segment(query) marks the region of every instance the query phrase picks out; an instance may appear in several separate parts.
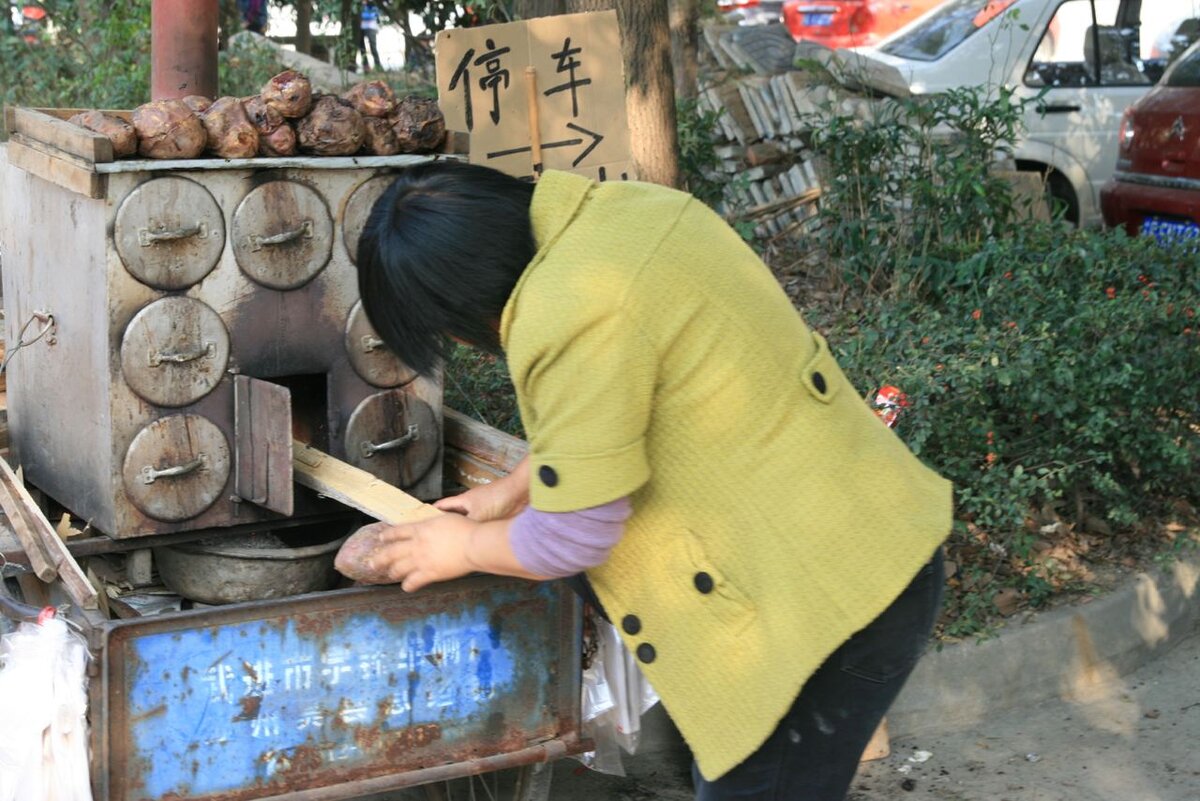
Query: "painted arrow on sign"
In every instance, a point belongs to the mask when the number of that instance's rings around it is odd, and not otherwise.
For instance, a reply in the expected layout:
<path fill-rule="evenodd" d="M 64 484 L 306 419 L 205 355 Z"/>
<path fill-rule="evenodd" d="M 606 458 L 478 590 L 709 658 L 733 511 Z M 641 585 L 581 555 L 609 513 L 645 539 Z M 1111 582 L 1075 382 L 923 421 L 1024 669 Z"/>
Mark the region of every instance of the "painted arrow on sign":
<path fill-rule="evenodd" d="M 566 123 L 567 128 L 592 138 L 592 140 L 578 156 L 572 161 L 572 167 L 577 167 L 600 143 L 604 139 L 603 135 L 591 131 L 573 123 Z M 543 150 L 555 148 L 571 147 L 583 144 L 585 140 L 580 137 L 541 144 Z M 522 147 L 488 153 L 486 158 L 491 159 L 532 151 L 532 145 L 527 145 Z"/>

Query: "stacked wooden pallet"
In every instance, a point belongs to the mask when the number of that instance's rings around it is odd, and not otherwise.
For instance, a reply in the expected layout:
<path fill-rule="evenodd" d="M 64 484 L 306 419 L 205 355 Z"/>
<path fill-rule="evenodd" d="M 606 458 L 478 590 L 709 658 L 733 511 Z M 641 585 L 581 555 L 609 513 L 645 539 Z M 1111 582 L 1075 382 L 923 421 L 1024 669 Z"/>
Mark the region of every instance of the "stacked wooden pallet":
<path fill-rule="evenodd" d="M 721 143 L 717 151 L 727 187 L 721 211 L 731 220 L 752 220 L 757 236 L 771 238 L 798 235 L 814 212 L 821 189 L 820 158 L 810 147 L 809 131 L 831 112 L 870 121 L 892 101 L 873 98 L 847 88 L 844 74 L 870 67 L 821 46 L 794 42 L 783 26 L 738 27 L 712 24 L 704 27 L 701 48 L 703 76 L 699 99 L 702 108 L 719 114 L 717 122 Z M 895 95 L 908 92 L 901 82 L 895 81 Z M 842 82 L 832 79 L 831 70 L 843 76 Z"/>

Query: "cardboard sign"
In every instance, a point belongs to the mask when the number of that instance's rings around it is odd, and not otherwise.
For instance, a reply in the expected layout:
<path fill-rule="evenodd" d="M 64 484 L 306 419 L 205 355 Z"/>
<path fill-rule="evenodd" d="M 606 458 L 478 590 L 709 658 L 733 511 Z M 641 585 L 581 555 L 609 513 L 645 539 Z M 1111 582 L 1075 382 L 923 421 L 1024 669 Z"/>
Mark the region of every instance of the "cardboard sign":
<path fill-rule="evenodd" d="M 435 43 L 439 103 L 449 129 L 470 133 L 470 160 L 523 178 L 542 168 L 574 171 L 601 180 L 633 178 L 627 119 L 619 28 L 615 11 L 544 17 L 534 20 L 439 32 Z M 536 138 L 530 121 L 537 120 Z"/>

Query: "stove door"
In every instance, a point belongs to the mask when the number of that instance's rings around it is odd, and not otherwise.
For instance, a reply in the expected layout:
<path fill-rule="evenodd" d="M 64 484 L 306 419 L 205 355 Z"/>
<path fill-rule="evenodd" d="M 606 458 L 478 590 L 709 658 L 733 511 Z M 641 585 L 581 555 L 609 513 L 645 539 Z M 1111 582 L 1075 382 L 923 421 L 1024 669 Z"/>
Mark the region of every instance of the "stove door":
<path fill-rule="evenodd" d="M 229 335 L 219 315 L 208 305 L 187 296 L 171 296 L 156 300 L 137 312 L 126 328 L 121 341 L 122 374 L 126 382 L 140 397 L 158 406 L 179 407 L 194 403 L 214 389 L 223 377 L 230 350 Z"/>
<path fill-rule="evenodd" d="M 384 343 L 370 323 L 362 307 L 361 301 L 357 301 L 349 316 L 345 336 L 345 345 L 349 361 L 358 375 L 373 386 L 384 388 L 405 384 L 416 377 L 416 373 L 397 357 Z"/>
<path fill-rule="evenodd" d="M 116 216 L 113 236 L 116 249 L 126 270 L 144 284 L 163 290 L 183 289 L 197 283 L 215 267 L 224 249 L 225 239 L 224 217 L 217 202 L 206 188 L 191 180 L 170 176 L 150 180 L 131 191 L 121 204 Z"/>
<path fill-rule="evenodd" d="M 122 476 L 126 493 L 135 506 L 151 518 L 171 522 L 187 520 L 204 512 L 218 499 L 228 480 L 230 469 L 230 452 L 225 435 L 217 425 L 207 418 L 193 414 L 173 414 L 153 421 L 138 432 L 126 453 Z"/>
<path fill-rule="evenodd" d="M 346 461 L 401 489 L 412 487 L 429 471 L 440 453 L 440 427 L 433 409 L 425 402 L 403 391 L 393 390 L 372 395 L 362 401 L 349 418 L 345 436 Z"/>
<path fill-rule="evenodd" d="M 287 516 L 293 515 L 292 430 L 292 415 L 290 394 L 287 388 L 278 384 L 239 375 L 234 377 L 235 423 L 235 487 L 239 498 Z"/>
<path fill-rule="evenodd" d="M 231 237 L 235 258 L 242 271 L 259 285 L 278 290 L 296 289 L 311 280 L 325 268 L 331 257 L 333 240 L 333 221 L 326 203 L 315 190 L 298 182 L 287 180 L 274 180 L 256 187 L 239 204 L 233 215 Z"/>

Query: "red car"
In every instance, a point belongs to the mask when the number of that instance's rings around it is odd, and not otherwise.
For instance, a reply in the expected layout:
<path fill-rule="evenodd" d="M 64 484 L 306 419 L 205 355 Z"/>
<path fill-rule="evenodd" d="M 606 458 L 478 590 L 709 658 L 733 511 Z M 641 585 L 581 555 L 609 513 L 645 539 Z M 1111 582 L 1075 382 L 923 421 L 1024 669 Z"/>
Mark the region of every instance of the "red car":
<path fill-rule="evenodd" d="M 887 35 L 940 4 L 944 0 L 788 0 L 783 7 L 783 20 L 794 39 L 815 41 L 832 48 L 854 47 L 872 45 Z"/>
<path fill-rule="evenodd" d="M 1111 227 L 1123 226 L 1130 234 L 1151 235 L 1161 240 L 1200 239 L 1200 41 L 1190 47 L 1169 67 L 1155 87 L 1127 110 L 1121 123 L 1119 155 L 1115 175 L 1101 189 L 1101 205 L 1105 223 Z"/>

